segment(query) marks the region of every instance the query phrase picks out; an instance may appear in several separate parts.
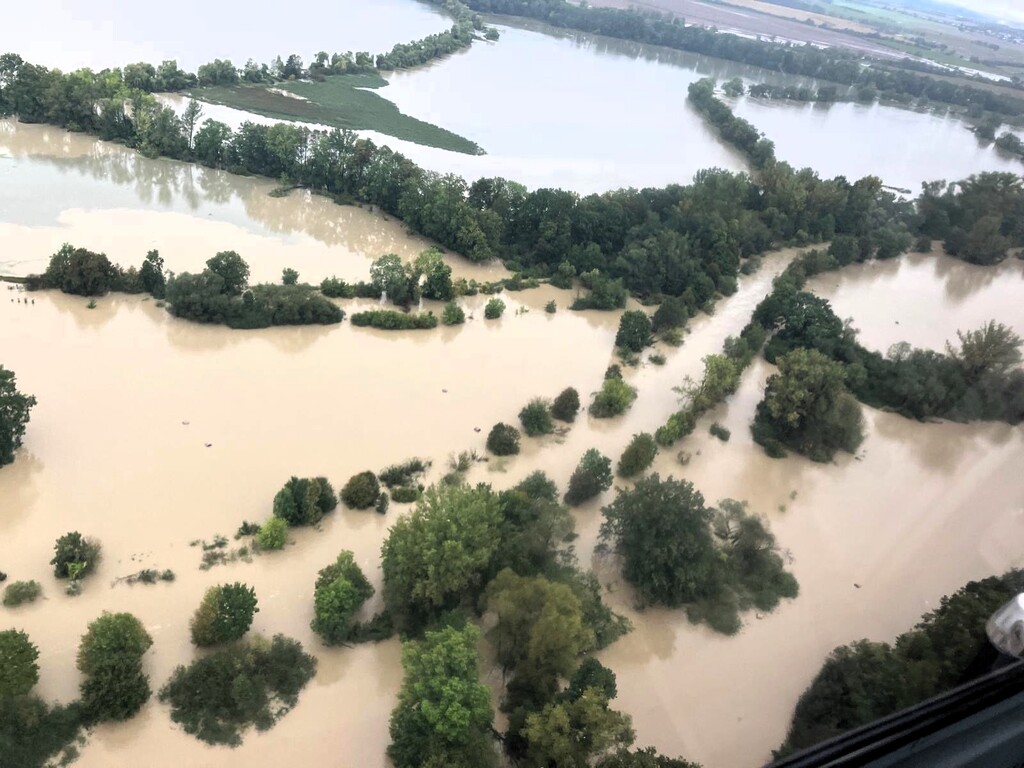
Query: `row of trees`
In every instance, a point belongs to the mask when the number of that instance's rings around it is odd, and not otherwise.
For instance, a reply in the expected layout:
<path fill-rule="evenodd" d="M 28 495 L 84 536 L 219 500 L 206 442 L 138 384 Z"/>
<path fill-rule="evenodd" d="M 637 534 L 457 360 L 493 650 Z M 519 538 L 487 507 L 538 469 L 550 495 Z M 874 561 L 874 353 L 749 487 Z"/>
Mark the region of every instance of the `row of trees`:
<path fill-rule="evenodd" d="M 481 179 L 471 184 L 456 175 L 427 172 L 403 156 L 345 131 L 315 132 L 300 126 L 243 124 L 237 132 L 212 119 L 199 124 L 199 114 L 193 110 L 180 117 L 113 75 L 102 77 L 86 72 L 40 76 L 38 69 L 13 56 L 0 76 L 0 103 L 2 111 L 119 141 L 149 154 L 195 160 L 211 167 L 280 178 L 345 199 L 357 198 L 403 219 L 408 226 L 475 261 L 501 257 L 514 270 L 570 282 L 577 275 L 591 292 L 578 307 L 611 308 L 623 306 L 626 289 L 644 297 L 679 296 L 695 310 L 707 305 L 718 293 L 731 294 L 742 259 L 784 242 L 829 239 L 837 233 L 871 240 L 882 222 L 904 222 L 913 212 L 881 189 L 881 182 L 870 177 L 852 184 L 844 179 L 822 180 L 811 170 L 796 171 L 781 162 L 764 171 L 756 183 L 745 175 L 713 170 L 699 173 L 693 184 L 660 189 L 624 190 L 585 196 L 555 188 L 529 191 L 517 183 L 499 178 Z"/>
<path fill-rule="evenodd" d="M 745 155 L 755 169 L 763 169 L 767 164 L 775 162 L 775 144 L 763 136 L 749 121 L 735 116 L 730 108 L 714 96 L 715 82 L 712 78 L 704 78 L 688 86 L 688 99 L 715 128 L 723 139 L 734 146 Z"/>
<path fill-rule="evenodd" d="M 1014 570 L 1004 575 L 969 583 L 953 594 L 942 598 L 939 608 L 925 615 L 914 628 L 898 636 L 893 644 L 862 640 L 834 649 L 797 704 L 787 738 L 776 755 L 782 756 L 803 749 L 916 704 L 965 683 L 988 670 L 989 664 L 977 663 L 993 652 L 985 633 L 986 622 L 999 607 L 1024 589 L 1024 572 Z"/>

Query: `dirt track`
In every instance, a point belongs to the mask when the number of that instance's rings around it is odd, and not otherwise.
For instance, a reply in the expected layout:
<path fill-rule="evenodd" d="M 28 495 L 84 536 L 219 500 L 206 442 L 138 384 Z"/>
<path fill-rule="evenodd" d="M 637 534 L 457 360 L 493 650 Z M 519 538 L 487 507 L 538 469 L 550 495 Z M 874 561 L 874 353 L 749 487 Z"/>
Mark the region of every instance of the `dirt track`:
<path fill-rule="evenodd" d="M 745 8 L 713 4 L 694 0 L 592 0 L 590 4 L 594 6 L 621 8 L 633 7 L 672 13 L 683 17 L 687 23 L 716 28 L 722 31 L 776 38 L 792 41 L 806 42 L 829 47 L 842 47 L 866 54 L 887 58 L 899 58 L 900 54 L 864 38 L 835 29 L 825 29 L 790 19 L 770 15 Z"/>

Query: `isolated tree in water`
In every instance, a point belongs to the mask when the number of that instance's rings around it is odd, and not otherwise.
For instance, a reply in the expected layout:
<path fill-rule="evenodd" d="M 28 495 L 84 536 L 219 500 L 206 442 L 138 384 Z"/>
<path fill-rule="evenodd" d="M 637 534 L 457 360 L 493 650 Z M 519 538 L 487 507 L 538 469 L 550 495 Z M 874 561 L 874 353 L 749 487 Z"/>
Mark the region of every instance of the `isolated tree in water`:
<path fill-rule="evenodd" d="M 15 451 L 21 446 L 26 424 L 28 423 L 30 410 L 37 402 L 35 397 L 21 394 L 16 387 L 15 373 L 0 366 L 0 467 L 13 462 Z"/>

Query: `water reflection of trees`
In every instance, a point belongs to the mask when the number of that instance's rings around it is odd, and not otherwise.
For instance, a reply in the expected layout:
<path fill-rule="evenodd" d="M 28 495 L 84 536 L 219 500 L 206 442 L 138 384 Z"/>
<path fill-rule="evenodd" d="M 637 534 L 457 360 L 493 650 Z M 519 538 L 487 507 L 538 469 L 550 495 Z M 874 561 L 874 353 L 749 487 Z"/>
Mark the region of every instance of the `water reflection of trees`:
<path fill-rule="evenodd" d="M 401 222 L 357 206 L 339 206 L 329 199 L 299 190 L 284 198 L 271 197 L 268 193 L 270 186 L 266 180 L 249 178 L 181 162 L 162 159 L 151 160 L 122 147 L 93 140 L 89 149 L 78 155 L 43 155 L 34 153 L 41 147 L 52 148 L 52 141 L 39 141 L 28 149 L 0 133 L 0 146 L 6 146 L 20 162 L 51 166 L 62 174 L 75 173 L 83 177 L 131 189 L 143 206 L 170 208 L 179 200 L 189 211 L 196 211 L 205 204 L 226 205 L 237 199 L 251 221 L 278 235 L 303 234 L 329 246 L 339 246 L 371 256 L 392 252 L 405 252 L 416 240 L 406 232 Z"/>

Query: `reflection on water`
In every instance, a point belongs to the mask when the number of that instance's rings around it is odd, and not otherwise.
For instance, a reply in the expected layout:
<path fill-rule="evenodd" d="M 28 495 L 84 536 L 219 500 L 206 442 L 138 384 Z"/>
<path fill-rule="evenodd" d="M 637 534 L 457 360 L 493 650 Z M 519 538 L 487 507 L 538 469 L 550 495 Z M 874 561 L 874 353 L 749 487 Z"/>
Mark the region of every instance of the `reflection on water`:
<path fill-rule="evenodd" d="M 15 51 L 32 63 L 65 69 L 118 67 L 141 60 L 156 65 L 166 59 L 174 59 L 189 72 L 214 58 L 229 59 L 241 67 L 249 58 L 268 63 L 276 56 L 297 53 L 308 63 L 316 52 L 368 51 L 375 54 L 388 50 L 396 43 L 418 39 L 451 27 L 451 20 L 431 5 L 405 0 L 375 0 L 371 3 L 354 0 L 307 0 L 299 13 L 287 13 L 273 0 L 248 0 L 242 12 L 236 4 L 178 0 L 172 13 L 161 13 L 148 4 L 101 0 L 71 5 L 61 0 L 37 0 L 5 6 L 4 23 L 0 27 L 0 52 Z"/>
<path fill-rule="evenodd" d="M 997 267 L 984 267 L 967 264 L 936 251 L 931 254 L 909 254 L 895 260 L 852 265 L 838 272 L 826 273 L 809 280 L 809 289 L 831 302 L 837 315 L 842 318 L 852 318 L 854 326 L 861 330 L 859 339 L 866 347 L 884 352 L 893 344 L 906 341 L 917 347 L 943 351 L 947 341 L 956 342 L 956 330 L 973 330 L 994 319 L 1015 329 L 1018 334 L 1024 335 L 1024 314 L 1021 301 L 1024 289 L 1024 260 L 1009 259 Z"/>
<path fill-rule="evenodd" d="M 106 253 L 113 261 L 137 266 L 149 249 L 159 249 L 170 271 L 198 270 L 218 250 L 236 250 L 249 261 L 253 280 L 278 280 L 284 267 L 296 268 L 304 280 L 317 282 L 333 273 L 348 280 L 367 279 L 370 260 L 388 252 L 409 260 L 431 245 L 428 240 L 408 233 L 400 221 L 361 207 L 336 205 L 329 199 L 299 190 L 281 199 L 268 195 L 275 185 L 270 180 L 249 178 L 169 160 L 151 160 L 120 146 L 50 128 L 0 121 L 0 151 L 12 159 L 0 165 L 0 235 L 6 244 L 0 256 L 0 274 L 27 274 L 44 270 L 49 256 L 66 241 Z M 506 274 L 500 264 L 480 266 L 455 258 L 449 260 L 458 275 L 490 281 Z"/>

